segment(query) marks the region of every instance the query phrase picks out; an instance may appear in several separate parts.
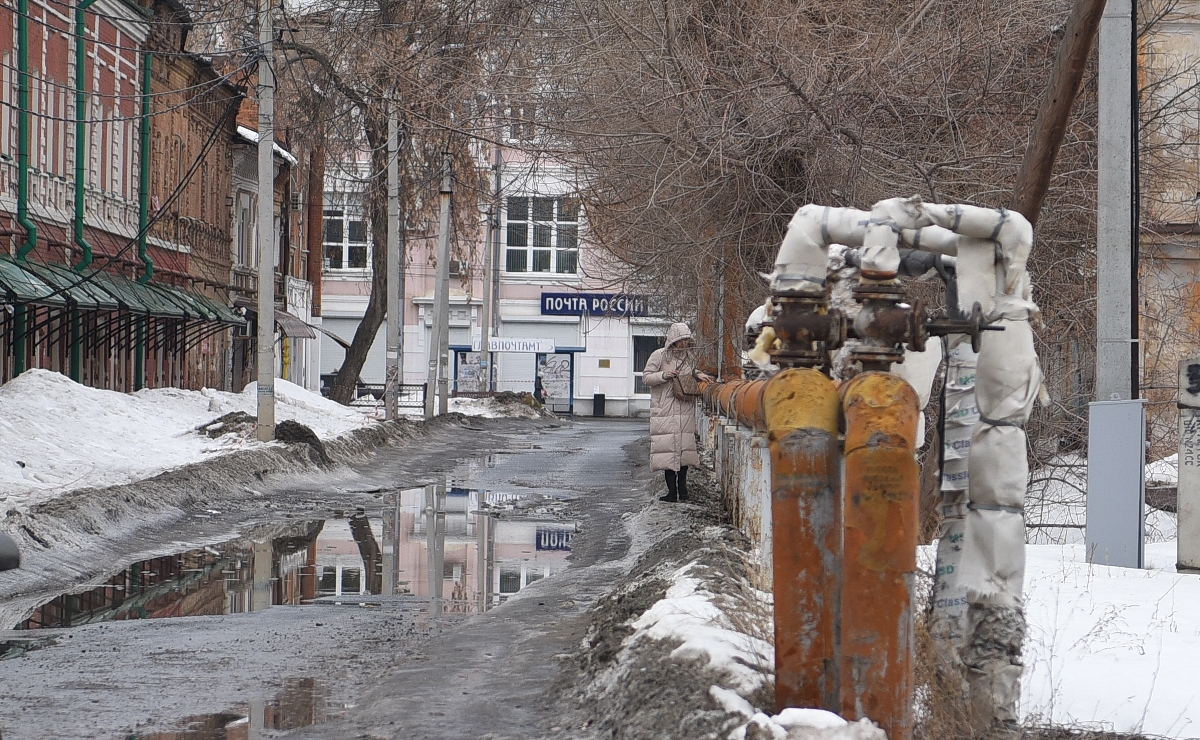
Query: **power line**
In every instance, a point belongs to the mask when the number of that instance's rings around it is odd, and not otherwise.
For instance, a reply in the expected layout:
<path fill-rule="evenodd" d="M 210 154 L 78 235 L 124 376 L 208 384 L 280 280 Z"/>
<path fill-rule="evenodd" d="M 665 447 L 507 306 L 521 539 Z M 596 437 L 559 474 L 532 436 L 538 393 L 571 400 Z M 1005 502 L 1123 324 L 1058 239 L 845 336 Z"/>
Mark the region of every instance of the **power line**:
<path fill-rule="evenodd" d="M 142 236 L 148 235 L 151 228 L 165 215 L 166 209 L 180 197 L 204 160 L 206 156 L 218 139 L 226 121 L 240 103 L 240 98 L 230 101 L 217 124 L 210 132 L 198 155 L 194 158 L 189 168 L 171 193 L 142 229 L 122 247 L 110 255 L 106 255 L 102 263 L 94 268 L 93 272 L 83 276 L 76 282 L 53 291 L 45 297 L 63 294 L 72 289 L 93 280 L 96 274 L 115 262 L 139 242 Z"/>

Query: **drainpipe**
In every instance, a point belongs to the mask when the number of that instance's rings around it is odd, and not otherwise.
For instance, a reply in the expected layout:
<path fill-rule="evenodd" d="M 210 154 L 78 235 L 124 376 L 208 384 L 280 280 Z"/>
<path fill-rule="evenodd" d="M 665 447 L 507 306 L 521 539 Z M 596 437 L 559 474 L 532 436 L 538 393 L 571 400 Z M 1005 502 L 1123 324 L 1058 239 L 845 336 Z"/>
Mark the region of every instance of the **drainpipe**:
<path fill-rule="evenodd" d="M 80 0 L 75 10 L 76 62 L 75 87 L 76 120 L 75 129 L 75 176 L 74 243 L 82 250 L 82 258 L 74 269 L 80 273 L 91 264 L 93 259 L 93 248 L 86 240 L 84 234 L 85 188 L 84 168 L 85 162 L 86 78 L 86 35 L 85 10 L 93 4 L 96 0 Z M 76 356 L 77 342 L 76 333 L 73 328 L 72 357 Z"/>
<path fill-rule="evenodd" d="M 28 18 L 28 0 L 17 0 L 18 106 L 18 168 L 17 221 L 26 232 L 26 241 L 18 250 L 16 257 L 19 262 L 24 262 L 28 254 L 37 246 L 37 229 L 28 216 L 28 175 L 30 151 L 29 130 Z M 19 304 L 14 309 L 14 375 L 18 375 L 25 371 L 25 349 L 27 320 L 24 306 Z"/>
<path fill-rule="evenodd" d="M 96 0 L 81 0 L 75 9 L 76 60 L 75 85 L 76 120 L 75 137 L 75 197 L 73 241 L 82 250 L 82 257 L 74 268 L 78 273 L 84 270 L 93 262 L 93 248 L 84 236 L 85 191 L 84 168 L 85 154 L 86 86 L 86 35 L 85 12 Z M 79 308 L 71 308 L 71 323 L 70 378 L 78 383 L 81 379 L 81 334 Z"/>
<path fill-rule="evenodd" d="M 138 255 L 144 267 L 143 273 L 138 280 L 142 284 L 149 282 L 153 275 L 154 267 L 147 250 L 150 165 L 150 133 L 152 52 L 144 53 L 142 111 L 140 129 L 140 164 Z"/>
<path fill-rule="evenodd" d="M 28 254 L 37 247 L 37 228 L 29 218 L 28 213 L 30 150 L 30 120 L 28 54 L 28 0 L 18 0 L 17 6 L 18 58 L 18 188 L 17 221 L 26 231 L 26 241 L 18 250 L 16 257 L 19 262 L 24 262 Z M 23 365 L 23 347 L 20 360 Z"/>

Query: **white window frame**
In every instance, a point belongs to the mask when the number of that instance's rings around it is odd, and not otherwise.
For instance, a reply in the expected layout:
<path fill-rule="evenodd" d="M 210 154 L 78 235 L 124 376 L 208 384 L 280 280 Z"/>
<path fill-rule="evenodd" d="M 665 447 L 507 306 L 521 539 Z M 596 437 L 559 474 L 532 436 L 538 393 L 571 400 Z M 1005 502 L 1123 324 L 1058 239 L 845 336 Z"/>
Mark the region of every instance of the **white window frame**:
<path fill-rule="evenodd" d="M 322 220 L 322 243 L 321 254 L 323 269 L 329 272 L 345 273 L 346 272 L 357 273 L 370 272 L 372 263 L 372 245 L 370 225 L 369 221 L 358 197 L 343 193 L 326 193 L 326 200 Z M 341 221 L 341 242 L 328 241 L 328 222 L 335 214 Z M 363 241 L 351 240 L 350 224 L 354 222 L 361 222 L 363 226 Z M 364 259 L 362 266 L 350 266 L 351 258 L 351 249 L 363 249 Z M 340 246 L 341 260 L 339 266 L 332 266 L 329 256 L 330 248 Z"/>
<path fill-rule="evenodd" d="M 578 199 L 564 194 L 555 195 L 528 194 L 506 197 L 504 204 L 504 219 L 501 233 L 504 242 L 503 273 L 508 276 L 557 276 L 561 278 L 573 278 L 579 276 L 580 248 L 580 231 L 582 224 L 582 214 Z M 535 200 L 549 200 L 553 202 L 553 219 L 535 219 L 533 211 Z M 510 252 L 515 254 L 522 251 L 524 255 L 523 269 L 511 270 L 514 262 L 510 260 Z M 569 271 L 559 271 L 563 265 L 560 261 L 568 252 L 574 256 L 574 269 Z M 549 252 L 547 269 L 534 269 L 535 259 L 543 259 L 538 253 Z M 526 214 L 512 214 L 509 209 L 523 200 L 526 205 Z M 573 203 L 575 207 L 574 220 L 566 220 L 570 215 L 564 212 L 564 203 Z M 520 244 L 519 231 L 524 226 L 524 245 Z M 541 244 L 534 243 L 539 233 L 545 241 Z M 524 215 L 524 218 L 509 218 L 513 215 Z"/>

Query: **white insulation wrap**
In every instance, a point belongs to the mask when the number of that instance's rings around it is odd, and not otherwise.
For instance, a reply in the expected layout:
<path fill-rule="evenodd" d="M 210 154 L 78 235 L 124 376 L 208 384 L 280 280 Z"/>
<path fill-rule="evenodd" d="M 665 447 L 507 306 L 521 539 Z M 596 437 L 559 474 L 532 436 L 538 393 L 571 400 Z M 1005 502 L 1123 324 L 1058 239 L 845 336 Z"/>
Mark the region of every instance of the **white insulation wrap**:
<path fill-rule="evenodd" d="M 956 256 L 960 305 L 968 310 L 978 301 L 986 319 L 1005 329 L 983 335 L 974 379 L 978 420 L 972 433 L 968 456 L 966 511 L 961 523 L 949 515 L 943 527 L 938 553 L 939 590 L 934 599 L 944 599 L 934 629 L 940 653 L 951 660 L 957 651 L 965 668 L 975 715 L 985 725 L 1016 722 L 1022 668 L 1021 653 L 1025 632 L 1022 599 L 1025 564 L 1024 500 L 1028 482 L 1025 424 L 1042 390 L 1042 376 L 1035 351 L 1030 320 L 1037 315 L 1025 266 L 1032 246 L 1033 229 L 1022 215 L 1004 210 L 952 205 L 926 205 L 926 212 L 938 226 L 901 234 L 909 244 Z M 958 491 L 946 490 L 943 502 L 956 514 L 962 509 Z M 959 608 L 964 591 L 968 602 L 964 635 L 956 640 L 964 616 Z M 961 550 L 950 541 L 961 525 Z M 958 578 L 941 578 L 944 571 Z"/>
<path fill-rule="evenodd" d="M 905 361 L 901 363 L 893 363 L 889 369 L 892 373 L 903 378 L 918 392 L 920 411 L 924 411 L 930 399 L 933 384 L 936 378 L 942 358 L 942 341 L 940 337 L 931 337 L 927 342 L 925 351 L 921 352 L 905 351 Z M 918 415 L 917 439 L 920 446 L 924 445 L 926 425 L 924 412 Z"/>
<path fill-rule="evenodd" d="M 919 197 L 914 196 L 910 198 L 893 198 L 880 201 L 874 205 L 870 213 L 870 221 L 862 240 L 862 253 L 860 270 L 865 277 L 875 279 L 896 277 L 900 262 L 898 243 L 902 229 L 917 229 L 932 223 L 924 213 L 923 203 Z"/>
<path fill-rule="evenodd" d="M 1016 293 L 1017 282 L 1024 273 L 1033 242 L 1033 227 L 1024 216 L 1013 211 L 964 205 L 950 205 L 926 204 L 924 210 L 933 223 L 961 235 L 995 242 L 1000 245 L 1001 259 L 1004 270 L 1004 293 Z"/>
<path fill-rule="evenodd" d="M 801 207 L 792 218 L 779 250 L 771 283 L 771 290 L 823 291 L 827 273 L 829 244 L 835 243 L 857 246 L 862 242 L 870 216 L 868 212 L 846 208 L 837 208 L 810 204 Z"/>

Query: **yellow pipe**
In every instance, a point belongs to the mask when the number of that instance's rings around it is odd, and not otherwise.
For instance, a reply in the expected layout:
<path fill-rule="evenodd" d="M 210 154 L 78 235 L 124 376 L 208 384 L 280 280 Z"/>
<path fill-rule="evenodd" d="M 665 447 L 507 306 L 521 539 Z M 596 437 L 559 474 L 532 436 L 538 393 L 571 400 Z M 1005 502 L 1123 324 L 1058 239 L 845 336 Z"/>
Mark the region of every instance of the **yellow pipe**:
<path fill-rule="evenodd" d="M 787 369 L 764 383 L 761 405 L 769 437 L 771 468 L 776 687 L 776 707 L 820 707 L 836 712 L 838 685 L 837 625 L 839 620 L 838 580 L 840 569 L 841 509 L 838 437 L 839 399 L 837 389 L 830 379 L 813 369 Z"/>
<path fill-rule="evenodd" d="M 851 720 L 868 717 L 880 724 L 890 740 L 910 740 L 913 726 L 914 653 L 913 612 L 919 513 L 919 467 L 915 456 L 919 403 L 916 391 L 903 379 L 890 373 L 866 372 L 846 382 L 841 389 L 845 419 L 844 567 L 841 598 L 841 715 Z"/>

